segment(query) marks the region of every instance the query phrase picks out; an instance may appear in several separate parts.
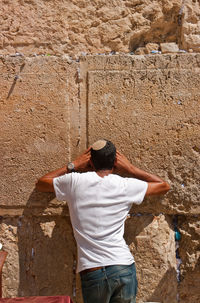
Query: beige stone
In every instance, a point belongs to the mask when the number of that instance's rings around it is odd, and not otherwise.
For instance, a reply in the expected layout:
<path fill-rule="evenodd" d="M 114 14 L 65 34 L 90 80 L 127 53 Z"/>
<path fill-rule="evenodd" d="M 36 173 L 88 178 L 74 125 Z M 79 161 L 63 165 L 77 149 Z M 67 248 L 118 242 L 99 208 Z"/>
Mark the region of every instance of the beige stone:
<path fill-rule="evenodd" d="M 37 193 L 34 189 L 35 181 L 46 172 L 65 165 L 96 140 L 103 137 L 111 139 L 122 152 L 136 165 L 161 176 L 171 184 L 172 189 L 166 197 L 149 198 L 140 206 L 132 207 L 131 214 L 140 212 L 142 216 L 132 216 L 127 222 L 125 235 L 136 260 L 139 279 L 138 303 L 145 301 L 156 301 L 164 303 L 175 303 L 178 293 L 181 303 L 200 303 L 199 282 L 199 171 L 200 167 L 199 88 L 200 57 L 194 53 L 200 52 L 200 3 L 196 0 L 168 0 L 164 1 L 138 0 L 81 1 L 3 0 L 0 6 L 0 113 L 1 137 L 0 157 L 2 161 L 0 185 L 1 198 L 0 203 L 0 241 L 9 254 L 3 270 L 3 296 L 45 295 L 70 294 L 74 302 L 82 303 L 80 279 L 75 273 L 76 259 L 76 249 L 66 204 L 58 202 L 52 194 Z M 181 279 L 177 290 L 175 248 L 171 214 L 187 215 L 180 217 L 179 221 L 182 237 L 180 242 L 181 268 Z M 159 50 L 160 43 L 170 45 L 176 43 L 175 52 L 181 49 L 192 54 L 147 56 L 153 50 Z M 88 54 L 112 54 L 113 52 L 134 53 L 140 55 L 100 56 L 84 56 Z"/>
<path fill-rule="evenodd" d="M 136 49 L 134 53 L 134 54 L 139 55 L 144 55 L 146 52 L 146 48 L 144 47 L 140 47 Z"/>
<path fill-rule="evenodd" d="M 162 215 L 154 217 L 153 215 L 142 215 L 140 216 L 134 216 L 127 220 L 125 237 L 135 258 L 139 287 L 139 291 L 137 297 L 138 302 L 141 303 L 145 301 L 149 302 L 176 303 L 177 288 L 176 269 L 175 247 L 174 232 L 169 218 Z"/>
<path fill-rule="evenodd" d="M 2 218 L 0 238 L 9 254 L 3 273 L 3 295 L 9 297 L 19 295 L 76 294 L 76 301 L 81 302 L 80 280 L 75 274 L 76 249 L 65 201 L 59 204 L 52 194 L 37 193 L 34 189 L 36 179 L 50 170 L 60 167 L 72 160 L 89 145 L 101 138 L 110 139 L 135 165 L 161 176 L 171 184 L 172 190 L 164 197 L 148 198 L 142 205 L 132 207 L 131 214 L 141 213 L 141 216 L 132 215 L 126 226 L 126 238 L 136 259 L 140 283 L 139 300 L 154 301 L 163 297 L 166 303 L 175 303 L 174 299 L 179 290 L 176 289 L 175 247 L 171 214 L 188 215 L 199 215 L 199 89 L 199 54 L 153 55 L 110 55 L 82 56 L 80 62 L 75 62 L 71 56 L 42 56 L 30 57 L 15 55 L 15 57 L 0 56 L 1 76 L 0 107 L 1 111 L 0 121 L 2 131 L 0 152 L 2 161 L 0 214 Z M 186 302 L 190 294 L 198 302 L 198 289 L 197 285 L 187 287 L 193 278 L 198 278 L 198 227 L 195 219 L 180 227 L 183 241 L 180 247 L 183 262 L 181 275 L 185 279 L 179 284 L 181 298 Z M 53 275 L 49 265 L 53 263 Z M 195 237 L 189 243 L 194 231 Z M 152 279 L 153 287 L 149 288 Z M 189 250 L 185 253 L 187 245 Z"/>
<path fill-rule="evenodd" d="M 181 38 L 182 48 L 186 50 L 191 49 L 195 52 L 200 52 L 200 17 L 199 19 L 200 13 L 200 5 L 199 1 L 192 1 L 186 0 L 183 9 L 182 21 L 181 34 Z"/>
<path fill-rule="evenodd" d="M 83 4 L 78 1 L 67 1 L 56 0 L 53 5 L 50 1 L 34 0 L 30 1 L 20 0 L 15 0 L 11 1 L 4 1 L 0 9 L 0 29 L 2 37 L 0 44 L 1 45 L 0 54 L 7 54 L 17 52 L 22 52 L 27 55 L 40 54 L 45 54 L 58 55 L 66 53 L 71 55 L 80 54 L 84 51 L 90 53 L 101 53 L 113 51 L 127 52 L 133 51 L 147 43 L 157 43 L 178 41 L 186 50 L 189 48 L 199 51 L 199 2 L 190 0 L 184 1 L 178 0 L 154 1 L 148 0 L 134 1 L 130 0 L 108 1 L 90 1 L 86 0 Z M 178 25 L 178 16 L 181 21 Z"/>
<path fill-rule="evenodd" d="M 146 51 L 147 54 L 151 53 L 153 51 L 158 51 L 160 46 L 158 45 L 160 44 L 154 43 L 147 43 L 145 47 Z"/>
<path fill-rule="evenodd" d="M 36 217 L 30 216 L 30 212 L 24 211 L 23 216 L 16 218 L 4 218 L 1 224 L 0 236 L 4 249 L 9 253 L 3 269 L 3 297 L 28 296 L 41 295 L 54 295 L 58 294 L 63 295 L 68 294 L 73 298 L 75 287 L 75 276 L 76 248 L 69 219 L 64 213 L 60 216 L 48 217 L 40 217 L 39 211 Z"/>
<path fill-rule="evenodd" d="M 2 275 L 2 281 L 3 297 L 5 297 L 16 296 L 18 292 L 18 289 L 20 277 L 20 270 L 19 263 L 18 246 L 17 227 L 15 223 L 16 220 L 14 218 L 10 218 L 7 222 L 1 218 L 0 236 L 1 242 L 3 245 L 3 250 L 7 251 L 8 253 L 6 260 L 4 264 Z"/>
<path fill-rule="evenodd" d="M 194 217 L 183 217 L 179 218 L 179 227 L 181 234 L 180 248 L 179 249 L 182 262 L 180 269 L 181 271 L 181 281 L 179 287 L 179 291 L 180 301 L 184 303 L 191 302 L 198 303 L 200 300 L 199 278 L 200 276 L 200 249 L 199 245 L 200 235 L 200 219 L 198 215 Z"/>
<path fill-rule="evenodd" d="M 138 212 L 156 213 L 160 212 L 169 213 L 191 213 L 200 214 L 199 201 L 199 146 L 200 142 L 199 115 L 199 55 L 193 54 L 176 54 L 161 56 L 150 55 L 146 56 L 89 56 L 81 59 L 81 71 L 87 75 L 87 82 L 83 81 L 81 85 L 81 102 L 85 105 L 88 118 L 88 125 L 83 118 L 81 125 L 83 132 L 87 134 L 87 140 L 89 144 L 103 137 L 115 142 L 116 146 L 137 166 L 159 175 L 171 184 L 171 191 L 164 197 L 147 199 L 146 202 L 136 208 Z"/>
<path fill-rule="evenodd" d="M 53 57 L 38 57 L 34 58 L 16 57 L 9 57 L 0 59 L 1 75 L 1 87 L 0 94 L 1 102 L 0 106 L 1 114 L 0 119 L 1 131 L 1 144 L 0 153 L 2 161 L 1 178 L 1 202 L 0 207 L 4 215 L 17 206 L 17 212 L 28 203 L 37 207 L 42 204 L 43 197 L 38 193 L 34 192 L 35 183 L 38 177 L 44 174 L 48 171 L 65 165 L 71 156 L 70 148 L 77 144 L 79 136 L 78 123 L 78 114 L 74 115 L 74 113 L 79 111 L 77 81 L 77 63 L 70 64 L 64 59 Z M 78 151 L 81 143 L 79 139 Z"/>
<path fill-rule="evenodd" d="M 178 45 L 176 43 L 170 42 L 172 43 L 162 43 L 160 44 L 161 50 L 163 54 L 168 53 L 177 53 L 179 50 Z"/>

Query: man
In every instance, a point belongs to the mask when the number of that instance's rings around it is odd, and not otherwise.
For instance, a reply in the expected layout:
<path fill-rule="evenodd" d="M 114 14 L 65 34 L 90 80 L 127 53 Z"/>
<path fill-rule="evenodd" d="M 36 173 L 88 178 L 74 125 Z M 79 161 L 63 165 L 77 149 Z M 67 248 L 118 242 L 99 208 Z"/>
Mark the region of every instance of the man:
<path fill-rule="evenodd" d="M 133 166 L 126 157 L 117 151 L 113 143 L 107 140 L 99 140 L 92 145 L 88 150 L 67 166 L 47 174 L 38 180 L 36 187 L 39 191 L 48 192 L 55 192 L 56 196 L 58 200 L 64 200 L 68 202 L 70 216 L 78 249 L 78 261 L 77 272 L 80 272 L 84 303 L 135 303 L 137 288 L 137 282 L 134 259 L 127 246 L 123 237 L 124 231 L 124 223 L 128 213 L 133 203 L 140 204 L 146 196 L 162 194 L 166 193 L 170 188 L 168 184 L 158 177 Z M 121 174 L 127 174 L 133 178 L 125 178 L 113 173 L 116 171 Z"/>

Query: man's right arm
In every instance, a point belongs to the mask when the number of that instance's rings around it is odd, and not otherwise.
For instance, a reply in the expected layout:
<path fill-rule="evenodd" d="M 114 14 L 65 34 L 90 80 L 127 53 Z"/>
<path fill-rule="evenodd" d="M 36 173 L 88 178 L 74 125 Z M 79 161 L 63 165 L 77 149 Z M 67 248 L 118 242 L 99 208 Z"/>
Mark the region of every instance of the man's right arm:
<path fill-rule="evenodd" d="M 146 191 L 146 196 L 164 194 L 168 192 L 170 188 L 170 187 L 168 183 L 157 176 L 142 170 L 136 167 L 130 163 L 130 162 L 124 155 L 117 151 L 116 158 L 115 167 L 118 171 L 123 173 L 127 173 L 133 177 L 147 182 L 148 184 L 147 193 Z"/>
<path fill-rule="evenodd" d="M 41 177 L 40 177 L 36 183 L 36 189 L 41 192 L 55 192 L 53 184 L 53 179 L 57 177 L 61 176 L 69 172 L 66 165 L 63 167 L 48 173 Z M 90 164 L 91 154 L 90 152 L 91 148 L 90 146 L 86 151 L 74 160 L 73 162 L 75 166 L 75 170 L 78 172 L 82 172 L 91 170 L 92 169 Z"/>

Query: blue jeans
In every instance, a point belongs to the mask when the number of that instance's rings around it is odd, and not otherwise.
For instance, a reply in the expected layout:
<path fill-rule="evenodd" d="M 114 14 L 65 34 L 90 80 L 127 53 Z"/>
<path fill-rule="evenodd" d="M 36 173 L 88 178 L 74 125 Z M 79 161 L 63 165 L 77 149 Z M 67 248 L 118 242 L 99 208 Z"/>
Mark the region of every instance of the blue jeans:
<path fill-rule="evenodd" d="M 82 291 L 83 295 L 84 303 L 136 303 L 137 283 L 135 264 L 134 263 L 130 265 L 119 265 L 107 266 L 92 272 L 81 274 Z"/>

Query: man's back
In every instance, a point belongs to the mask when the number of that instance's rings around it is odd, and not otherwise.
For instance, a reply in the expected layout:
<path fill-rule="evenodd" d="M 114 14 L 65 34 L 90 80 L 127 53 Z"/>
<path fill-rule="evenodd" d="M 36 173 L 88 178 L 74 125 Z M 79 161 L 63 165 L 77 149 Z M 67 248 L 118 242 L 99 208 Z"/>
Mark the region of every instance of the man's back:
<path fill-rule="evenodd" d="M 61 200 L 68 200 L 70 215 L 74 232 L 78 247 L 79 261 L 77 271 L 81 271 L 87 268 L 117 264 L 131 264 L 134 260 L 123 238 L 124 230 L 124 222 L 133 202 L 138 204 L 142 202 L 147 188 L 147 183 L 136 179 L 128 178 L 123 178 L 117 175 L 110 174 L 102 178 L 95 172 L 89 172 L 85 173 L 74 173 L 65 175 L 54 179 L 54 186 L 57 198 Z"/>

